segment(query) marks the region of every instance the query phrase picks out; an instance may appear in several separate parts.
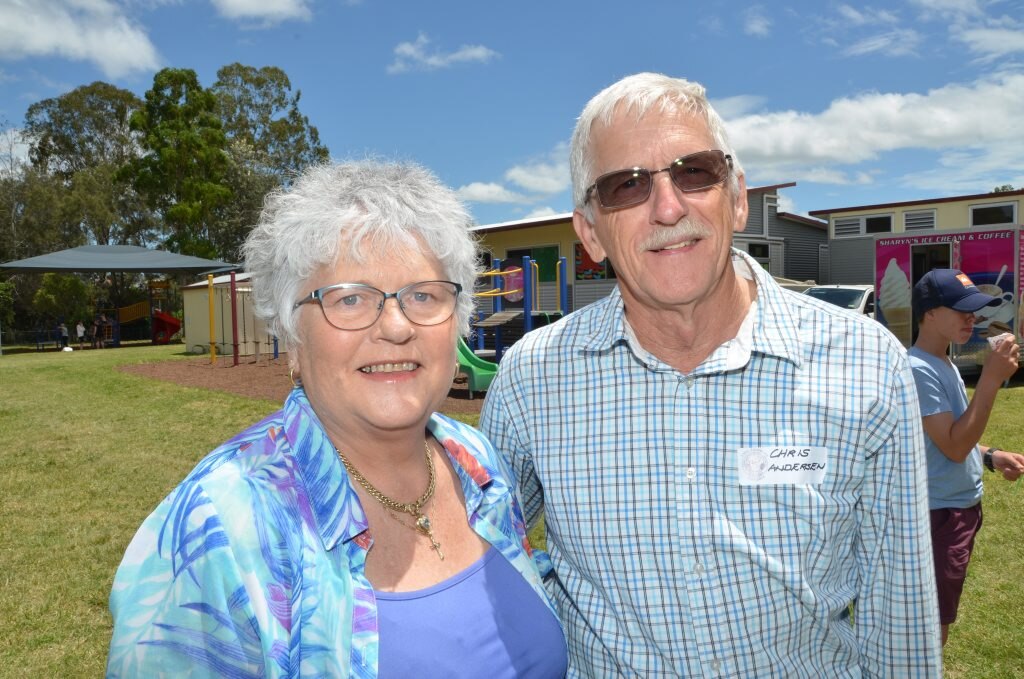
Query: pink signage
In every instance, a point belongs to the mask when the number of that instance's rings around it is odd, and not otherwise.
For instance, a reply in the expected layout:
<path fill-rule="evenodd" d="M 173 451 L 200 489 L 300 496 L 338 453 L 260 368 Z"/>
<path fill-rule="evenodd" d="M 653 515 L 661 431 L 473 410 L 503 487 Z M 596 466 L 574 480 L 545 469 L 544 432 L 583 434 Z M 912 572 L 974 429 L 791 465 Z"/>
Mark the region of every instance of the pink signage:
<path fill-rule="evenodd" d="M 984 309 L 979 315 L 978 330 L 983 330 L 993 320 L 1012 323 L 1015 315 L 1014 294 L 1018 287 L 1017 275 L 1024 267 L 1024 247 L 1015 252 L 1015 236 L 1018 231 L 1009 229 L 881 238 L 876 243 L 876 264 L 875 283 L 878 296 L 879 315 L 892 332 L 909 346 L 912 322 L 909 316 L 911 285 L 927 271 L 911 271 L 914 246 L 943 244 L 951 246 L 951 265 L 967 274 L 982 291 L 1002 300 L 1002 304 Z"/>

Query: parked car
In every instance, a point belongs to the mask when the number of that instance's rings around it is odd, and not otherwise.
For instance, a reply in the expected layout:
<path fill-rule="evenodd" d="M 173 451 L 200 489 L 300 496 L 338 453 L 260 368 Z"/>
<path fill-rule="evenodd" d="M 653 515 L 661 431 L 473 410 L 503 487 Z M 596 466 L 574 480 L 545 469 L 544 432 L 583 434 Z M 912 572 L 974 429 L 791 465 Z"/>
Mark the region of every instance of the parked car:
<path fill-rule="evenodd" d="M 874 288 L 870 285 L 848 285 L 834 284 L 832 285 L 819 285 L 807 288 L 803 293 L 843 308 L 867 315 L 874 318 L 875 307 Z"/>

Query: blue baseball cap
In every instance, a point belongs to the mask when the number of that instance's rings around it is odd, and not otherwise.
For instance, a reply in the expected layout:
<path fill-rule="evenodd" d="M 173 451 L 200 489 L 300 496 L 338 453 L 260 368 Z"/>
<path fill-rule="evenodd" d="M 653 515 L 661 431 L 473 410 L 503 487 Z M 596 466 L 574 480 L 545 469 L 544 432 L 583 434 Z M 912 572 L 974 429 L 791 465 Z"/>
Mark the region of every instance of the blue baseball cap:
<path fill-rule="evenodd" d="M 960 312 L 975 312 L 985 307 L 1000 304 L 1002 299 L 981 292 L 966 274 L 956 269 L 933 269 L 924 275 L 914 286 L 912 302 L 915 316 L 920 316 L 926 312 L 939 307 L 947 307 Z"/>

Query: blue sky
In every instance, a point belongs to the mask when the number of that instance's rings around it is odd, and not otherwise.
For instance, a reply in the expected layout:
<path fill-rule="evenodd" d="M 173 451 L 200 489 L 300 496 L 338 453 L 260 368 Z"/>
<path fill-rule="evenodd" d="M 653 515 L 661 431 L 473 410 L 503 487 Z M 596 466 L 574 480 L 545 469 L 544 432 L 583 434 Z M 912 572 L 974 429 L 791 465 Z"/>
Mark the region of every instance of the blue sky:
<path fill-rule="evenodd" d="M 100 79 L 141 94 L 151 86 L 154 72 L 165 66 L 194 69 L 205 86 L 212 84 L 217 68 L 233 62 L 282 67 L 302 95 L 301 106 L 336 159 L 375 155 L 420 161 L 461 193 L 479 224 L 571 211 L 567 147 L 576 116 L 591 95 L 627 73 L 657 71 L 701 82 L 724 117 L 751 186 L 797 182 L 782 192 L 782 209 L 802 214 L 819 209 L 985 192 L 1002 183 L 1024 188 L 1024 0 L 913 0 L 867 4 L 809 0 L 751 3 L 736 0 L 616 2 L 563 0 L 502 2 L 411 0 L 0 0 L 0 122 L 18 129 L 30 104 Z"/>

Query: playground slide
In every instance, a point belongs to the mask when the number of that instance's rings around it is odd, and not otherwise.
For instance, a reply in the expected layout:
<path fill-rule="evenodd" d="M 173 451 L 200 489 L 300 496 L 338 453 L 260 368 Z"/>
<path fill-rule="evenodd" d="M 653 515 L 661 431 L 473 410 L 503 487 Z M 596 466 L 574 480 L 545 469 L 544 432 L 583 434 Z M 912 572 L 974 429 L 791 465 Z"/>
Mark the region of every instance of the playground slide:
<path fill-rule="evenodd" d="M 472 399 L 474 392 L 487 390 L 497 371 L 497 364 L 478 357 L 460 336 L 458 340 L 458 360 L 461 372 L 467 375 L 469 392 Z"/>
<path fill-rule="evenodd" d="M 157 310 L 153 310 L 152 333 L 152 340 L 154 344 L 167 344 L 172 336 L 181 329 L 181 324 L 179 320 L 173 316 L 164 312 Z"/>

